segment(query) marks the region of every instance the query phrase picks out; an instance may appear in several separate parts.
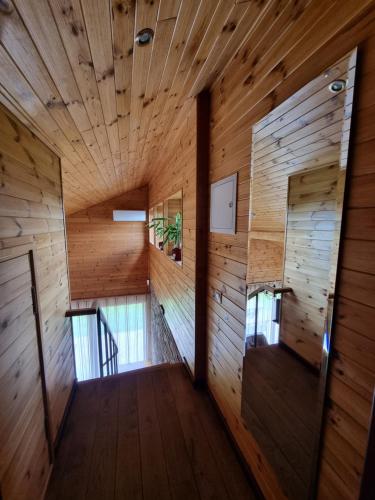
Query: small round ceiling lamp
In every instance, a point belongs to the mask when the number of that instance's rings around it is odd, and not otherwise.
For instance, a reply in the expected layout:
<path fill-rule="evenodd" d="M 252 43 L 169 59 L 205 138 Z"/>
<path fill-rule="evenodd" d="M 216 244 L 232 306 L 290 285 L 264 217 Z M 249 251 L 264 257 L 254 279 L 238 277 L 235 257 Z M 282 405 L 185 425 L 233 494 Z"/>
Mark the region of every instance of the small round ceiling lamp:
<path fill-rule="evenodd" d="M 13 12 L 13 8 L 11 4 L 8 0 L 0 0 L 0 13 L 6 14 L 10 14 Z"/>
<path fill-rule="evenodd" d="M 342 79 L 338 79 L 331 82 L 328 87 L 330 92 L 334 93 L 338 93 L 343 91 L 346 87 L 346 81 Z"/>
<path fill-rule="evenodd" d="M 144 28 L 138 32 L 135 38 L 135 42 L 136 42 L 138 46 L 144 46 L 149 44 L 153 40 L 154 32 L 151 28 Z"/>

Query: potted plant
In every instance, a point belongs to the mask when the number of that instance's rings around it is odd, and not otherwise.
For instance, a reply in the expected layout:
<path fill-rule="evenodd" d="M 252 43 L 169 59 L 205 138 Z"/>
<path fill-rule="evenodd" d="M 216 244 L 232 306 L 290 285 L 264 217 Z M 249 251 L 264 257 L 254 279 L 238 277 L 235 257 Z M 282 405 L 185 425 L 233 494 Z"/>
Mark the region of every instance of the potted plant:
<path fill-rule="evenodd" d="M 173 243 L 172 256 L 173 260 L 177 261 L 177 262 L 181 261 L 182 217 L 179 211 L 174 218 L 168 217 L 161 217 L 153 218 L 151 222 L 148 226 L 150 228 L 154 228 L 156 235 L 160 238 L 163 240 L 159 243 L 159 247 L 162 251 L 164 245 L 168 243 Z"/>
<path fill-rule="evenodd" d="M 182 221 L 182 217 L 179 211 L 175 216 L 173 223 L 167 223 L 164 232 L 164 237 L 163 244 L 170 242 L 174 244 L 172 251 L 172 257 L 174 261 L 181 262 L 181 251 Z M 172 218 L 168 218 L 169 220 L 173 220 Z"/>
<path fill-rule="evenodd" d="M 158 244 L 160 250 L 163 250 L 164 229 L 164 221 L 166 221 L 166 217 L 154 217 L 156 218 L 152 218 L 151 223 L 147 224 L 148 229 L 149 228 L 154 228 L 155 235 L 161 240 Z"/>

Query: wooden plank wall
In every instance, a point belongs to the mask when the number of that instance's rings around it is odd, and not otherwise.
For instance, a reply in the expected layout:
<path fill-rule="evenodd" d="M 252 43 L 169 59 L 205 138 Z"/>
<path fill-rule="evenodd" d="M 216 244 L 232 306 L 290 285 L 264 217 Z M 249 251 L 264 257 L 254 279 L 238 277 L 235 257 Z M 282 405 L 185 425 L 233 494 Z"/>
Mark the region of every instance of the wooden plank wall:
<path fill-rule="evenodd" d="M 341 223 L 341 214 L 337 209 L 338 204 L 342 206 L 343 191 L 339 187 L 340 170 L 338 164 L 326 166 L 313 171 L 294 175 L 289 178 L 288 211 L 284 265 L 284 276 L 283 285 L 293 288 L 293 293 L 284 295 L 282 303 L 282 319 L 280 331 L 280 340 L 309 363 L 320 369 L 322 360 L 323 338 L 328 310 L 329 294 L 334 294 L 336 284 L 330 282 L 331 271 L 337 267 L 337 245 Z"/>
<path fill-rule="evenodd" d="M 246 268 L 248 244 L 249 180 L 251 153 L 251 127 L 275 107 L 359 44 L 360 69 L 358 77 L 358 101 L 355 114 L 354 151 L 348 206 L 344 215 L 347 222 L 338 290 L 339 298 L 334 346 L 336 355 L 330 371 L 330 388 L 327 409 L 323 457 L 319 485 L 319 498 L 355 499 L 358 495 L 366 443 L 372 391 L 374 386 L 375 346 L 374 315 L 375 267 L 374 222 L 375 212 L 375 135 L 373 126 L 375 113 L 375 15 L 374 2 L 341 2 L 301 1 L 296 5 L 271 1 L 254 29 L 250 30 L 248 38 L 214 84 L 212 90 L 210 183 L 239 172 L 238 207 L 238 232 L 233 237 L 210 234 L 209 257 L 209 289 L 220 288 L 223 292 L 223 303 L 218 304 L 208 297 L 208 385 L 267 499 L 283 498 L 274 475 L 250 433 L 245 428 L 240 418 L 241 372 L 244 339 Z"/>
<path fill-rule="evenodd" d="M 32 243 L 36 245 L 36 264 L 39 286 L 39 301 L 41 309 L 43 351 L 53 439 L 56 438 L 75 377 L 71 337 L 70 321 L 64 317 L 69 305 L 69 293 L 60 166 L 58 157 L 43 144 L 4 108 L 0 106 L 0 164 L 1 168 L 0 207 L 0 251 L 4 254 L 13 255 Z M 18 320 L 22 323 L 23 319 L 21 315 Z"/>
<path fill-rule="evenodd" d="M 192 373 L 195 374 L 195 276 L 196 264 L 195 239 L 196 215 L 196 99 L 190 99 L 187 106 L 188 111 L 184 119 L 178 124 L 176 129 L 172 129 L 165 141 L 164 153 L 160 157 L 159 163 L 153 166 L 153 175 L 149 187 L 149 207 L 154 207 L 182 189 L 183 193 L 183 210 L 182 267 L 174 262 L 165 254 L 150 244 L 150 278 L 159 302 L 164 306 L 166 318 L 175 340 L 181 356 L 185 357 Z"/>
<path fill-rule="evenodd" d="M 0 479 L 2 499 L 15 498 L 20 499 L 32 497 L 38 499 L 42 496 L 50 470 L 49 449 L 47 435 L 44 429 L 45 411 L 38 344 L 37 319 L 34 313 L 32 292 L 33 280 L 30 255 L 26 254 L 2 261 L 0 252 L 0 294 L 1 298 L 0 317 L 2 328 L 0 339 Z"/>
<path fill-rule="evenodd" d="M 148 192 L 146 186 L 129 192 L 68 216 L 67 221 L 67 232 L 71 296 L 72 300 L 87 298 L 93 298 L 147 293 L 148 265 L 148 231 L 145 222 L 113 222 L 113 210 L 147 210 Z"/>

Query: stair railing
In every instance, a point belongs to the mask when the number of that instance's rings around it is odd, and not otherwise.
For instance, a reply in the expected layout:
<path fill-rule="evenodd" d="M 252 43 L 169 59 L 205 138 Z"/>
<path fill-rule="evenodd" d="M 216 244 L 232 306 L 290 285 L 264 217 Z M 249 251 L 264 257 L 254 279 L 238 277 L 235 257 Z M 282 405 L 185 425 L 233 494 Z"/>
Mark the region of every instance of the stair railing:
<path fill-rule="evenodd" d="M 66 312 L 66 317 L 96 315 L 97 333 L 100 378 L 101 377 L 112 375 L 118 373 L 118 348 L 107 320 L 103 311 L 99 306 L 91 308 L 71 309 Z"/>

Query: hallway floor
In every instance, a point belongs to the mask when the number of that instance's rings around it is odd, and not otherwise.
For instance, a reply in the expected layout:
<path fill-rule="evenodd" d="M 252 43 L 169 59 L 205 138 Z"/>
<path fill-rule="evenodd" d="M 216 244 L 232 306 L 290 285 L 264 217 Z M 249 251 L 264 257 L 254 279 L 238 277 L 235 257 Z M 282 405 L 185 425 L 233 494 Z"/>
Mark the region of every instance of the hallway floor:
<path fill-rule="evenodd" d="M 68 417 L 45 500 L 99 500 L 113 499 L 146 500 L 231 499 L 236 500 L 256 498 L 234 452 L 208 396 L 204 392 L 195 391 L 182 364 L 156 366 L 107 378 L 80 383 Z"/>

